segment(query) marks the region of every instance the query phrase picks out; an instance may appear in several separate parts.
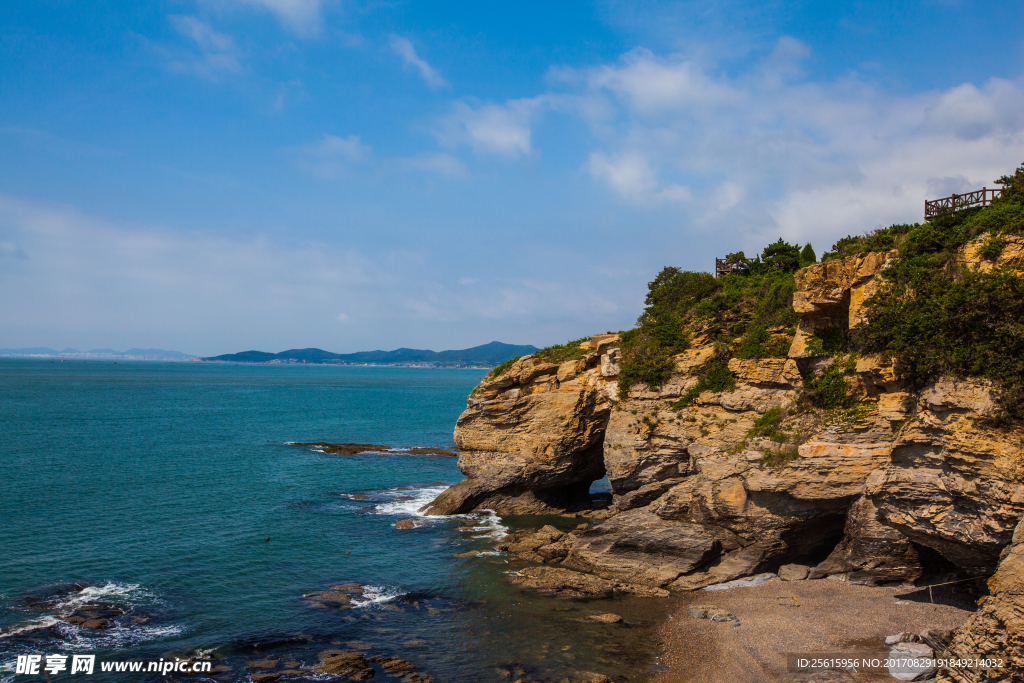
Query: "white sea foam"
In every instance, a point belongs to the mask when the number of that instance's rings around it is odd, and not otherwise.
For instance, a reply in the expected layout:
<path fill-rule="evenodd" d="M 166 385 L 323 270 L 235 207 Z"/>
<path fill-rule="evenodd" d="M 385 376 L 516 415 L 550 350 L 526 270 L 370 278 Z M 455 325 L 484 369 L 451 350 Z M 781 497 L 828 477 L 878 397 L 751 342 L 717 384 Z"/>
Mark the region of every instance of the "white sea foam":
<path fill-rule="evenodd" d="M 91 631 L 69 624 L 62 624 L 56 626 L 62 642 L 60 647 L 72 650 L 118 649 L 177 635 L 183 632 L 183 627 L 175 625 L 147 626 L 127 626 L 119 625 L 100 631 Z"/>
<path fill-rule="evenodd" d="M 33 631 L 47 628 L 63 622 L 56 617 L 48 615 L 36 619 L 17 624 L 8 630 L 0 634 L 0 638 L 5 638 Z"/>
<path fill-rule="evenodd" d="M 152 605 L 160 602 L 153 594 L 137 584 L 110 582 L 100 585 L 89 586 L 76 591 L 72 591 L 53 603 L 51 608 L 56 614 L 44 615 L 36 619 L 19 624 L 1 634 L 1 639 L 36 630 L 53 627 L 61 647 L 71 650 L 87 650 L 101 648 L 120 648 L 173 636 L 183 632 L 183 627 L 174 625 L 132 625 L 114 624 L 110 628 L 97 631 L 82 628 L 64 621 L 60 616 L 66 616 L 83 606 L 99 603 L 119 605 L 128 609 L 143 605 Z"/>
<path fill-rule="evenodd" d="M 371 585 L 363 586 L 362 596 L 354 596 L 352 602 L 353 608 L 359 608 L 382 604 L 389 602 L 404 594 L 399 591 L 384 587 Z"/>
<path fill-rule="evenodd" d="M 379 504 L 376 508 L 376 513 L 384 515 L 398 515 L 419 517 L 440 520 L 436 517 L 428 517 L 419 510 L 430 503 L 448 487 L 435 486 L 416 489 L 390 489 L 382 494 L 394 498 L 401 496 L 409 496 L 411 500 L 393 500 Z"/>
<path fill-rule="evenodd" d="M 110 582 L 103 585 L 89 586 L 69 595 L 66 600 L 55 603 L 54 607 L 59 610 L 64 609 L 72 610 L 81 606 L 97 602 L 109 602 L 134 604 L 138 602 L 140 598 L 152 598 L 149 593 L 141 589 L 139 584 L 129 584 Z"/>

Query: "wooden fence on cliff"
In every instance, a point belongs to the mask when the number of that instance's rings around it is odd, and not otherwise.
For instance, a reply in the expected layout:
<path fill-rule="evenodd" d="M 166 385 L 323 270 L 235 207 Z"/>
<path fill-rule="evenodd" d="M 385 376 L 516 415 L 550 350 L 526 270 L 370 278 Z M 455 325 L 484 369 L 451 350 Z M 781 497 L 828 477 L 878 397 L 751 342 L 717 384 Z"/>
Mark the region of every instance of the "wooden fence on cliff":
<path fill-rule="evenodd" d="M 961 194 L 954 194 L 948 197 L 932 200 L 926 200 L 924 217 L 925 223 L 943 212 L 953 212 L 972 207 L 990 205 L 994 199 L 1002 195 L 1002 189 L 995 189 L 983 188 L 982 190 Z"/>

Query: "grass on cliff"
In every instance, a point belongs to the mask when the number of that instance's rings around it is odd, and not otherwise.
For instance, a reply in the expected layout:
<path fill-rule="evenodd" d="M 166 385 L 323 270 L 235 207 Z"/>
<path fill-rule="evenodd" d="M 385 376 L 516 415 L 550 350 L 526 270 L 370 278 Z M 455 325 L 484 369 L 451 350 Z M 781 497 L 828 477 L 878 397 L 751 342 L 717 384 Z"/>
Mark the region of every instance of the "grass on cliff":
<path fill-rule="evenodd" d="M 539 360 L 552 363 L 561 363 L 570 360 L 579 360 L 594 352 L 594 349 L 584 348 L 580 347 L 582 343 L 589 341 L 590 337 L 585 337 L 580 339 L 575 340 L 559 345 L 553 345 L 542 349 L 534 353 L 533 357 Z"/>
<path fill-rule="evenodd" d="M 517 356 L 505 361 L 494 367 L 490 372 L 488 376 L 489 379 L 495 379 L 503 374 L 511 368 L 522 356 Z"/>
<path fill-rule="evenodd" d="M 622 334 L 619 385 L 624 394 L 637 382 L 656 390 L 669 380 L 674 370 L 673 356 L 689 349 L 692 338 L 698 336 L 715 341 L 720 350 L 718 361 L 709 363 L 698 370 L 699 385 L 710 390 L 724 386 L 721 364 L 733 356 L 743 358 L 784 357 L 789 348 L 797 319 L 791 305 L 795 286 L 792 274 L 800 264 L 801 250 L 780 240 L 765 249 L 760 258 L 745 260 L 742 252 L 729 256 L 744 259 L 749 265 L 749 274 L 736 274 L 717 278 L 707 273 L 685 271 L 668 266 L 650 283 L 644 312 L 638 320 L 636 328 Z"/>
<path fill-rule="evenodd" d="M 898 245 L 896 257 L 882 273 L 883 283 L 878 293 L 865 303 L 866 323 L 855 335 L 857 346 L 868 352 L 884 352 L 893 358 L 897 376 L 908 388 L 918 389 L 944 375 L 987 378 L 997 383 L 1000 412 L 997 421 L 1024 421 L 1024 281 L 1020 267 L 1006 267 L 986 273 L 967 270 L 958 261 L 959 250 L 969 241 L 987 235 L 981 257 L 997 259 L 1007 236 L 1024 234 L 1024 165 L 1014 175 L 1000 179 L 1010 191 L 988 207 L 940 216 L 925 224 L 912 226 Z"/>

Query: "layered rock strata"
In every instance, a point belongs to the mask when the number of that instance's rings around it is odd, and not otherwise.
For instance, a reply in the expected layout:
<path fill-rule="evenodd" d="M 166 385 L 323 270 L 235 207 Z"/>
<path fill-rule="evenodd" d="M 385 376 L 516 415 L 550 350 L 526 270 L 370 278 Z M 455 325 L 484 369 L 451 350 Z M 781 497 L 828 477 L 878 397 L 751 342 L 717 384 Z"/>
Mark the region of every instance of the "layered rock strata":
<path fill-rule="evenodd" d="M 982 653 L 1002 648 L 1021 657 L 1024 602 L 1020 602 L 1021 539 L 1011 546 L 1024 510 L 1024 429 L 986 427 L 996 408 L 991 384 L 983 380 L 944 378 L 914 394 L 902 390 L 884 357 L 860 356 L 845 377 L 849 389 L 861 398 L 854 413 L 807 409 L 803 378 L 830 363 L 809 341 L 822 329 L 854 330 L 863 323 L 863 304 L 877 289 L 890 253 L 873 253 L 817 264 L 797 273 L 793 306 L 800 320 L 788 357 L 728 361 L 736 387 L 723 393 L 704 392 L 686 407 L 677 402 L 697 383 L 696 371 L 717 353 L 710 342 L 695 338 L 692 348 L 676 357 L 674 377 L 656 392 L 641 384 L 617 394 L 618 350 L 615 336 L 594 337 L 585 358 L 557 364 L 526 356 L 500 376 L 489 376 L 472 395 L 455 431 L 466 480 L 445 492 L 430 507 L 434 515 L 490 508 L 502 513 L 552 513 L 583 509 L 589 484 L 606 473 L 612 488 L 611 517 L 560 541 L 557 552 L 529 557 L 538 564 L 556 564 L 622 584 L 688 590 L 793 564 L 808 565 L 810 578 L 829 576 L 864 584 L 915 582 L 925 576 L 995 576 L 992 595 L 964 631 L 958 632 L 951 651 Z M 773 441 L 750 436 L 756 420 L 776 407 L 785 418 L 788 439 Z M 982 268 L 970 245 L 961 254 L 967 268 Z M 1020 249 L 1007 249 L 999 264 L 1020 258 Z"/>
<path fill-rule="evenodd" d="M 457 466 L 468 478 L 444 492 L 427 507 L 428 514 L 447 515 L 488 508 L 500 514 L 542 514 L 590 507 L 589 484 L 604 476 L 602 442 L 615 394 L 615 376 L 617 372 L 617 335 L 603 335 L 584 345 L 585 358 L 555 364 L 532 356 L 525 357 L 497 376 L 493 372 L 470 394 L 466 410 L 456 423 L 455 440 L 461 452 Z"/>

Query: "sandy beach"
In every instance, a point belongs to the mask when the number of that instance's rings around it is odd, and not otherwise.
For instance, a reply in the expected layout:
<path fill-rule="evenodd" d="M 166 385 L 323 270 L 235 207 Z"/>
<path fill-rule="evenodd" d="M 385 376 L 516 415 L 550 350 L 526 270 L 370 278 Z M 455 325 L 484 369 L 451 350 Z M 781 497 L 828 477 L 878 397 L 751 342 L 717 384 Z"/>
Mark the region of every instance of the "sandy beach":
<path fill-rule="evenodd" d="M 865 653 L 885 651 L 884 637 L 901 632 L 920 632 L 927 629 L 953 629 L 963 624 L 972 612 L 960 607 L 927 603 L 927 594 L 912 588 L 859 586 L 831 580 L 785 582 L 776 580 L 762 585 L 714 592 L 698 591 L 680 598 L 678 606 L 660 628 L 664 649 L 660 664 L 665 670 L 654 676 L 654 683 L 771 683 L 788 679 L 786 653 Z M 734 614 L 740 622 L 720 622 L 690 617 L 687 610 L 694 605 L 711 605 Z M 893 681 L 889 674 L 853 673 L 850 681 Z"/>

